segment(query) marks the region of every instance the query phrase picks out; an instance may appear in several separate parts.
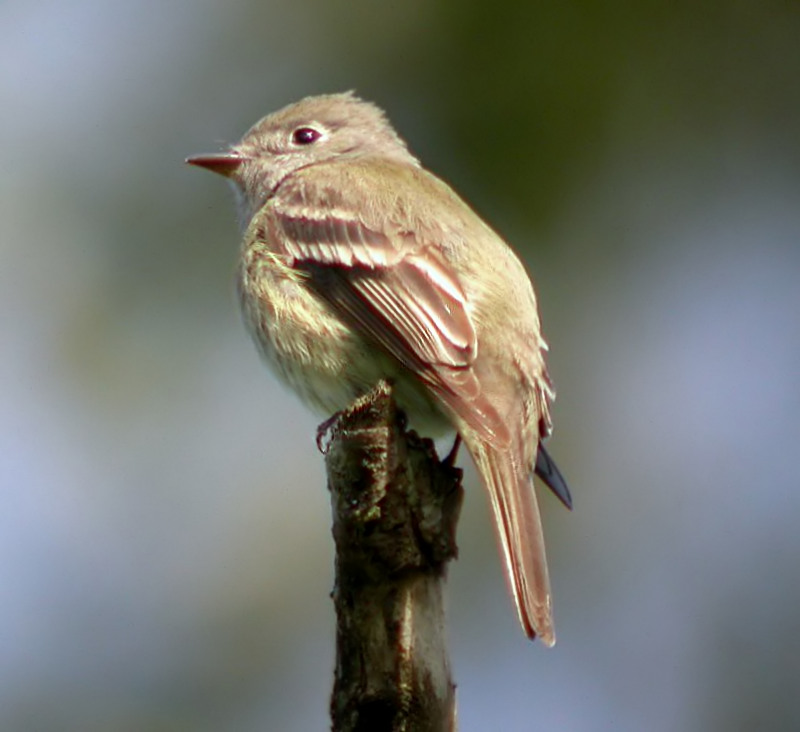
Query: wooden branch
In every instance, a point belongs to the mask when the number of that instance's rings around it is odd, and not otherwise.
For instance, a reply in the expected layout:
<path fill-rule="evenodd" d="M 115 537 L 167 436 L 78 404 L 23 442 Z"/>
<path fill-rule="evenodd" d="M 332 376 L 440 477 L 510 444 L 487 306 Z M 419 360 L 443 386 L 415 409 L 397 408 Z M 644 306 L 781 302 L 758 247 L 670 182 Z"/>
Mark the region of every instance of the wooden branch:
<path fill-rule="evenodd" d="M 438 460 L 432 442 L 405 431 L 388 383 L 381 382 L 374 390 L 357 401 L 337 418 L 325 458 L 333 513 L 333 532 L 336 548 L 334 601 L 337 617 L 337 640 L 335 681 L 330 705 L 333 732 L 442 732 L 456 729 L 455 688 L 451 679 L 445 636 L 443 593 L 446 563 L 456 556 L 455 532 L 463 494 L 460 470 Z"/>

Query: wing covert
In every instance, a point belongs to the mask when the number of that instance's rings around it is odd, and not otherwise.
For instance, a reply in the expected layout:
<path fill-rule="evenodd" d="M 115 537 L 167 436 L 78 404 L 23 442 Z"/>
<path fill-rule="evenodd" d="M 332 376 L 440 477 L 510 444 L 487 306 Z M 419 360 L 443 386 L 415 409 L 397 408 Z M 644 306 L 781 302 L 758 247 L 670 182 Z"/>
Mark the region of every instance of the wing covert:
<path fill-rule="evenodd" d="M 317 190 L 305 180 L 301 188 L 289 192 L 284 201 L 279 195 L 271 198 L 264 236 L 293 261 L 293 267 L 308 274 L 310 285 L 333 306 L 394 357 L 418 375 L 466 424 L 496 445 L 507 444 L 511 438 L 505 423 L 485 394 L 472 366 L 478 356 L 478 341 L 469 303 L 460 283 L 435 242 L 428 241 L 397 211 L 387 210 L 366 222 L 338 193 L 336 198 L 324 195 L 328 188 Z"/>

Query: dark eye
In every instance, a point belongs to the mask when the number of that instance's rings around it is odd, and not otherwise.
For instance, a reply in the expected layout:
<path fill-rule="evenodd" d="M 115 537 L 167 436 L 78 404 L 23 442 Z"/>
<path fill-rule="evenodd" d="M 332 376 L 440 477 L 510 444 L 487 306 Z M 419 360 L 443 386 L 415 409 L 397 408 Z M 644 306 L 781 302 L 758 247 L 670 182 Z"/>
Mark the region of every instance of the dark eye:
<path fill-rule="evenodd" d="M 295 130 L 292 135 L 292 139 L 295 144 L 302 145 L 307 145 L 311 144 L 317 140 L 323 135 L 317 130 L 310 127 L 302 127 Z"/>

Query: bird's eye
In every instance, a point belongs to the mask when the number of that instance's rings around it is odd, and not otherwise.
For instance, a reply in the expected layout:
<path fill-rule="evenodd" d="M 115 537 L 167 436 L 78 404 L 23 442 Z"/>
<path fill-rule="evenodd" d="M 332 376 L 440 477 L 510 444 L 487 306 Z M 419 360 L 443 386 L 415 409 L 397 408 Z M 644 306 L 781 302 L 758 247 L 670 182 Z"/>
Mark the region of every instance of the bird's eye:
<path fill-rule="evenodd" d="M 293 131 L 292 140 L 295 144 L 302 145 L 308 145 L 313 143 L 323 135 L 317 130 L 310 127 L 301 127 Z"/>

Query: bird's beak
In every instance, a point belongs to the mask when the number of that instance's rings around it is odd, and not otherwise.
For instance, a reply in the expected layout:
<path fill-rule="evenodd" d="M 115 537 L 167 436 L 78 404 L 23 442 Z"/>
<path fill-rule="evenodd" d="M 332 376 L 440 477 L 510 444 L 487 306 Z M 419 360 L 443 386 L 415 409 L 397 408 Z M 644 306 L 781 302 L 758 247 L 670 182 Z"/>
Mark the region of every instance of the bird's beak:
<path fill-rule="evenodd" d="M 236 173 L 240 166 L 247 158 L 237 152 L 232 151 L 228 152 L 203 154 L 187 157 L 185 162 L 189 164 L 201 167 L 226 177 L 231 177 Z"/>

